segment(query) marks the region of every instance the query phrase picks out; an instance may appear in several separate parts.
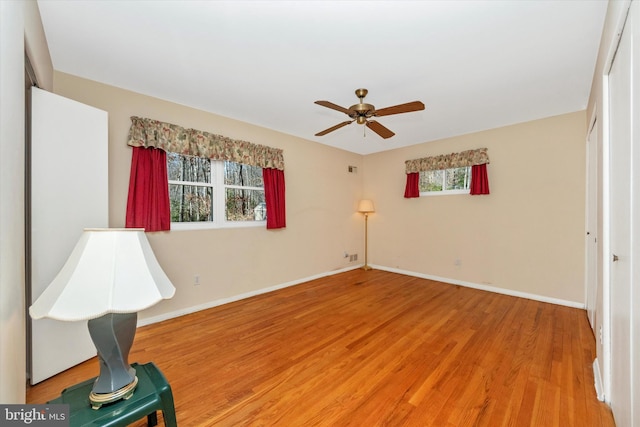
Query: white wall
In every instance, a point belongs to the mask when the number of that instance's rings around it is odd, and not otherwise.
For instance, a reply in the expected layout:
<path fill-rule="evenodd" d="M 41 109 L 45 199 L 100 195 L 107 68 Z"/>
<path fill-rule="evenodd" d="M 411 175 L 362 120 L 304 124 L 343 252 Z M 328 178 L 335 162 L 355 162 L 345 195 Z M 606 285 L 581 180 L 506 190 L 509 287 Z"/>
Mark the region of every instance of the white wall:
<path fill-rule="evenodd" d="M 25 108 L 24 67 L 24 56 L 27 51 L 41 88 L 51 90 L 53 81 L 52 66 L 36 1 L 0 0 L 0 171 L 0 268 L 0 403 L 25 403 L 26 372 L 24 288 L 24 247 L 24 114 Z"/>
<path fill-rule="evenodd" d="M 0 177 L 0 403 L 24 403 L 25 395 L 25 374 L 26 370 L 25 353 L 24 262 L 24 139 L 23 135 L 24 123 L 24 5 L 17 1 L 0 1 L 0 83 L 0 168 L 1 172 Z"/>

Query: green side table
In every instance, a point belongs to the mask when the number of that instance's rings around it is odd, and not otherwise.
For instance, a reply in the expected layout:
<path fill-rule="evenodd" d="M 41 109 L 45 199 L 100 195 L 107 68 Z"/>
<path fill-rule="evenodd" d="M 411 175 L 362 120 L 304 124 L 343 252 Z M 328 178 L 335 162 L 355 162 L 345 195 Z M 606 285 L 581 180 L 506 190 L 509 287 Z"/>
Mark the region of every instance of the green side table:
<path fill-rule="evenodd" d="M 92 409 L 89 397 L 95 378 L 64 389 L 59 397 L 47 403 L 54 404 L 68 404 L 70 408 L 70 427 L 93 426 L 102 426 L 125 427 L 141 418 L 147 416 L 149 426 L 155 426 L 157 422 L 156 410 L 162 410 L 165 426 L 170 427 L 177 427 L 173 397 L 170 386 L 163 374 L 153 362 L 142 365 L 135 363 L 131 365 L 135 370 L 138 380 L 138 384 L 132 396 L 127 400 L 122 400 L 105 405 L 96 410 Z"/>

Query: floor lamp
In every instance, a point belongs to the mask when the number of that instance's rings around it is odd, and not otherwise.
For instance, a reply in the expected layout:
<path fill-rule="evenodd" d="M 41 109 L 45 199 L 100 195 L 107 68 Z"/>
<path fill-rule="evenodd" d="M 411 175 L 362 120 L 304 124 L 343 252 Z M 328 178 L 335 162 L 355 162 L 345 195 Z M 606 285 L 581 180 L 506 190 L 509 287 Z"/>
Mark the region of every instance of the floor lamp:
<path fill-rule="evenodd" d="M 363 213 L 365 218 L 365 241 L 364 245 L 365 255 L 365 259 L 364 266 L 361 268 L 364 270 L 369 270 L 372 268 L 368 264 L 368 217 L 369 213 L 375 212 L 374 205 L 372 201 L 367 199 L 364 199 L 359 202 L 358 212 Z"/>
<path fill-rule="evenodd" d="M 135 369 L 128 364 L 128 354 L 133 342 L 137 324 L 137 312 L 153 305 L 162 300 L 173 297 L 175 289 L 155 258 L 143 229 L 85 229 L 73 251 L 59 273 L 28 310 L 33 319 L 48 318 L 64 321 L 88 320 L 89 333 L 96 347 L 100 364 L 100 374 L 94 383 L 88 399 L 95 410 L 104 404 L 131 397 L 138 382 Z"/>

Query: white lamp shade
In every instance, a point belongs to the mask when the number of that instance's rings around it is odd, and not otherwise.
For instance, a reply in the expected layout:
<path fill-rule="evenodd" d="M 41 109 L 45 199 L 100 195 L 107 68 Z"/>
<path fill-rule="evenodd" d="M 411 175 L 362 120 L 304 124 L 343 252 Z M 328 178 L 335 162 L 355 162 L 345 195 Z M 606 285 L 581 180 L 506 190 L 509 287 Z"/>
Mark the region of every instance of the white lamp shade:
<path fill-rule="evenodd" d="M 372 200 L 364 199 L 359 202 L 358 211 L 359 212 L 364 213 L 368 213 L 375 212 L 374 204 L 373 204 Z"/>
<path fill-rule="evenodd" d="M 145 309 L 164 299 L 173 297 L 175 288 L 160 266 L 154 255 L 143 229 L 85 229 L 80 239 L 62 269 L 29 310 L 31 317 L 37 319 L 46 317 L 58 320 L 71 321 L 93 319 L 108 313 L 132 313 Z"/>

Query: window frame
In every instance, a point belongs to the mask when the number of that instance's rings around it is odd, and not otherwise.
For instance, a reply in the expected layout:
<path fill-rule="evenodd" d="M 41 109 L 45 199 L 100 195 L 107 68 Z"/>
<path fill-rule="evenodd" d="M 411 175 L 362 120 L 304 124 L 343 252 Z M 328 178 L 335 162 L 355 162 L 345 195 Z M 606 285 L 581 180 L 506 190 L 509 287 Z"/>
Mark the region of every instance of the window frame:
<path fill-rule="evenodd" d="M 444 171 L 443 175 L 442 190 L 432 191 L 419 191 L 419 197 L 428 196 L 435 196 L 458 195 L 466 195 L 470 194 L 471 186 L 471 166 L 463 166 L 463 167 L 440 169 L 440 170 Z M 447 174 L 455 170 L 463 168 L 467 169 L 467 173 L 465 179 L 466 188 L 462 189 L 457 189 L 445 190 L 445 185 L 447 178 Z M 425 173 L 435 172 L 433 171 L 419 171 L 419 184 L 422 179 L 422 174 Z"/>
<path fill-rule="evenodd" d="M 265 227 L 266 220 L 231 221 L 226 219 L 226 193 L 228 188 L 235 189 L 255 190 L 265 192 L 264 187 L 242 186 L 230 184 L 225 184 L 225 160 L 206 159 L 210 162 L 211 172 L 210 183 L 184 181 L 180 181 L 168 179 L 168 184 L 173 185 L 196 186 L 212 188 L 212 207 L 213 221 L 175 222 L 171 220 L 171 230 L 193 230 L 212 229 Z M 172 153 L 182 156 L 184 154 Z"/>

